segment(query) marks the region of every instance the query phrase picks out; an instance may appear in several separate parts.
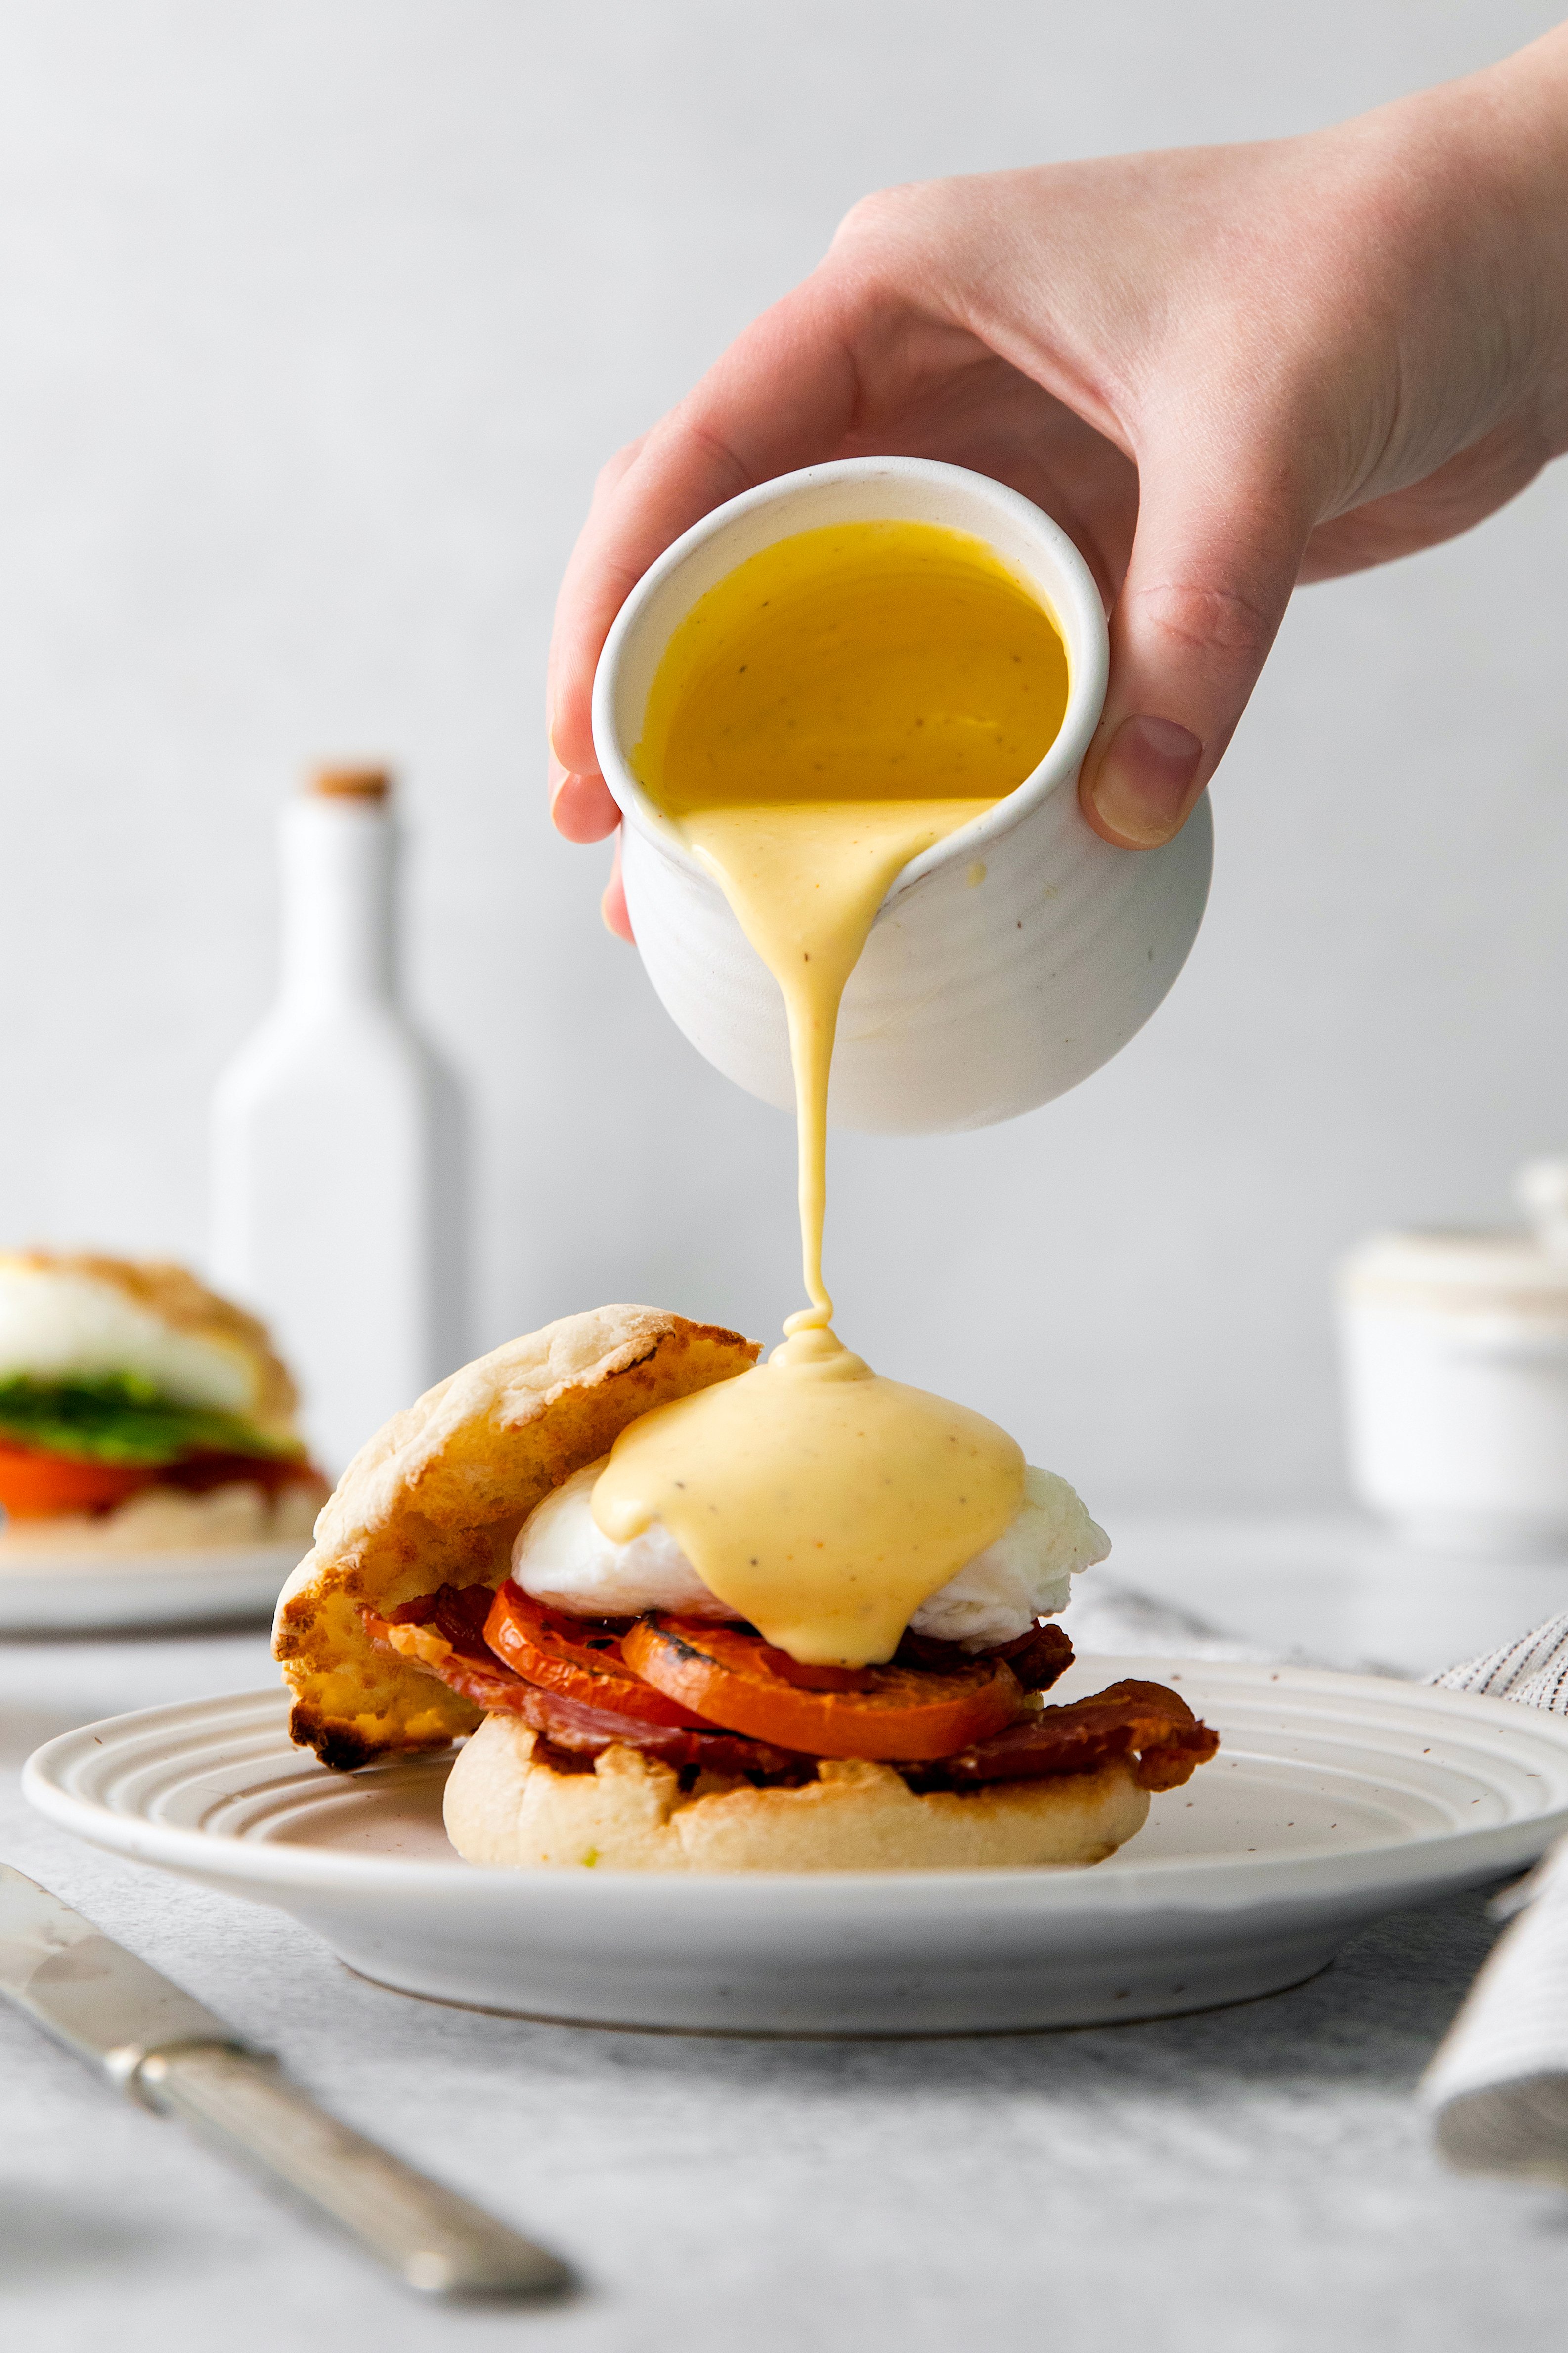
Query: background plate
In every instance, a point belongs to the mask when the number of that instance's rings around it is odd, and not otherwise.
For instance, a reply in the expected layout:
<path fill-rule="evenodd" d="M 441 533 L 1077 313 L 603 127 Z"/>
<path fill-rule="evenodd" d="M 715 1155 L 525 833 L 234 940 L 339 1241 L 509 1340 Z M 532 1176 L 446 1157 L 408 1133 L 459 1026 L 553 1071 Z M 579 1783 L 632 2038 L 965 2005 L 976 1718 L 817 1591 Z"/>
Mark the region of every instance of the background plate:
<path fill-rule="evenodd" d="M 121 1556 L 9 1554 L 0 1543 L 0 1633 L 54 1633 L 247 1620 L 269 1616 L 284 1581 L 310 1548 L 309 1538 L 286 1542 L 153 1551 Z"/>
<path fill-rule="evenodd" d="M 1324 1967 L 1345 1936 L 1380 1914 L 1523 1869 L 1568 1828 L 1568 1721 L 1500 1702 L 1328 1671 L 1160 1661 L 1156 1671 L 1222 1732 L 1222 1752 L 1184 1788 L 1156 1796 L 1146 1831 L 1094 1870 L 865 1874 L 672 1876 L 466 1866 L 446 1843 L 439 1807 L 449 1756 L 332 1774 L 288 1742 L 284 1695 L 271 1692 L 160 1707 L 73 1731 L 37 1751 L 24 1772 L 26 1795 L 51 1819 L 97 1844 L 291 1912 L 360 1973 L 412 1994 L 501 2010 L 597 2024 L 752 2032 L 926 2033 L 1071 2025 L 1180 2012 L 1279 1990 Z M 1080 1662 L 1056 1690 L 1075 1697 L 1154 1662 L 1100 1657 Z"/>

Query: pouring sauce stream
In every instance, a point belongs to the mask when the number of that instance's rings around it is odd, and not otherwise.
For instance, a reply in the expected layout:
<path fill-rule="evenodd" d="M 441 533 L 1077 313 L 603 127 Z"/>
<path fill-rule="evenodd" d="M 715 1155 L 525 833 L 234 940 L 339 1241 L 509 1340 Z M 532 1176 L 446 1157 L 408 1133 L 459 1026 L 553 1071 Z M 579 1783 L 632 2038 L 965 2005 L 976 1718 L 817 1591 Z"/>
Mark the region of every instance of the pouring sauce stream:
<path fill-rule="evenodd" d="M 1049 613 L 979 539 L 926 522 L 873 522 L 826 527 L 776 543 L 740 565 L 700 598 L 673 634 L 654 680 L 633 765 L 645 787 L 716 880 L 784 999 L 795 1081 L 802 1254 L 808 1306 L 787 1320 L 784 1344 L 746 1375 L 647 1413 L 619 1438 L 593 1493 L 597 1525 L 620 1542 L 661 1519 L 713 1591 L 797 1660 L 863 1665 L 889 1658 L 915 1609 L 1009 1525 L 1023 1498 L 1024 1457 L 1011 1438 L 979 1414 L 878 1376 L 837 1340 L 822 1269 L 828 1086 L 841 998 L 890 885 L 911 860 L 993 806 L 1034 770 L 1059 730 L 1068 694 L 1067 649 Z"/>

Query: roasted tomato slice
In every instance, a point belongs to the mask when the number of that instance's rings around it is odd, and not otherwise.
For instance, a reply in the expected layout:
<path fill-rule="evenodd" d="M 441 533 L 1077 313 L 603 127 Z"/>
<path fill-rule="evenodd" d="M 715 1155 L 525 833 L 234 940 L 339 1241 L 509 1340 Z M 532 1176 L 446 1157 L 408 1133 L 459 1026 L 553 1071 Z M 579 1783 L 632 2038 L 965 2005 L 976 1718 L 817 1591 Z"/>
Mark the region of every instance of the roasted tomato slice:
<path fill-rule="evenodd" d="M 629 1672 L 621 1653 L 620 1633 L 626 1621 L 575 1618 L 541 1604 L 508 1578 L 498 1590 L 484 1625 L 484 1639 L 493 1653 L 528 1683 L 589 1707 L 668 1726 L 710 1728 L 702 1719 Z"/>
<path fill-rule="evenodd" d="M 660 1722 L 540 1687 L 514 1672 L 489 1649 L 482 1632 L 494 1600 L 488 1586 L 443 1587 L 384 1616 L 363 1608 L 362 1617 L 374 1643 L 438 1678 L 485 1711 L 520 1715 L 556 1750 L 590 1759 L 612 1746 L 635 1746 L 679 1768 L 763 1778 L 808 1779 L 815 1769 L 814 1759 L 711 1726 L 698 1726 L 674 1708 L 675 1722 Z M 587 1632 L 593 1625 L 615 1621 L 572 1621 Z M 630 1675 L 613 1679 L 630 1686 Z"/>
<path fill-rule="evenodd" d="M 1024 1700 L 1020 1684 L 1005 1663 L 977 1660 L 942 1671 L 894 1666 L 859 1670 L 804 1668 L 750 1630 L 660 1617 L 640 1619 L 622 1639 L 623 1654 L 637 1674 L 696 1714 L 752 1737 L 815 1756 L 893 1760 L 924 1760 L 945 1757 L 985 1739 L 1018 1715 Z"/>
<path fill-rule="evenodd" d="M 1163 1685 L 1128 1679 L 1089 1699 L 1029 1714 L 993 1736 L 942 1761 L 940 1785 L 959 1788 L 987 1782 L 1042 1778 L 1092 1769 L 1117 1757 L 1131 1758 L 1140 1785 L 1153 1791 L 1180 1786 L 1218 1749 L 1218 1735 L 1195 1718 L 1184 1698 Z"/>
<path fill-rule="evenodd" d="M 147 1465 L 121 1465 L 0 1442 L 0 1504 L 14 1519 L 36 1519 L 65 1514 L 103 1512 L 112 1508 L 152 1483 L 159 1473 Z"/>

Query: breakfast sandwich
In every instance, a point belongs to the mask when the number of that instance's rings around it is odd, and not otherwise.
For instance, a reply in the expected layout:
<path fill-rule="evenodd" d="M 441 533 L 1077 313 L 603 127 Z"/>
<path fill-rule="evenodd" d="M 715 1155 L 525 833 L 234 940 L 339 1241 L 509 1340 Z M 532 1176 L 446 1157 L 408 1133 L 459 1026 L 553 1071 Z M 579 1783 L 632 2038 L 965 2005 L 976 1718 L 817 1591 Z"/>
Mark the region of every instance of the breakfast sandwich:
<path fill-rule="evenodd" d="M 774 1403 L 769 1381 L 804 1377 L 737 1334 L 643 1307 L 616 1306 L 564 1319 L 465 1366 L 392 1420 L 351 1463 L 278 1608 L 274 1648 L 293 1695 L 292 1736 L 341 1769 L 465 1741 L 447 1786 L 446 1823 L 458 1852 L 475 1863 L 666 1871 L 837 1870 L 1079 1865 L 1101 1861 L 1142 1827 L 1152 1793 L 1180 1786 L 1218 1745 L 1176 1693 L 1132 1680 L 1065 1706 L 1044 1696 L 1073 1660 L 1058 1613 L 1076 1574 L 1110 1547 L 1066 1481 L 1005 1460 L 1011 1441 L 993 1431 L 999 1508 L 962 1558 L 934 1514 L 930 1560 L 911 1577 L 924 1518 L 890 1564 L 876 1552 L 878 1456 L 859 1456 L 860 1501 L 820 1479 L 809 1447 L 750 1462 L 744 1417 Z M 649 1448 L 696 1430 L 716 1472 L 689 1515 L 625 1513 L 616 1498 Z M 877 1410 L 874 1377 L 834 1343 L 806 1371 L 858 1434 Z M 985 1424 L 936 1466 L 962 1504 L 983 1484 Z M 755 1505 L 755 1537 L 708 1548 L 738 1480 Z M 819 1503 L 849 1549 L 798 1540 Z M 720 1594 L 733 1558 L 755 1614 Z M 940 1402 L 897 1391 L 899 1416 Z M 689 1484 L 679 1450 L 671 1493 Z"/>
<path fill-rule="evenodd" d="M 0 1503 L 6 1518 L 0 1543 L 5 1552 L 116 1552 L 307 1539 L 328 1487 L 311 1465 L 296 1425 L 296 1390 L 262 1324 L 174 1264 L 36 1250 L 0 1253 Z"/>

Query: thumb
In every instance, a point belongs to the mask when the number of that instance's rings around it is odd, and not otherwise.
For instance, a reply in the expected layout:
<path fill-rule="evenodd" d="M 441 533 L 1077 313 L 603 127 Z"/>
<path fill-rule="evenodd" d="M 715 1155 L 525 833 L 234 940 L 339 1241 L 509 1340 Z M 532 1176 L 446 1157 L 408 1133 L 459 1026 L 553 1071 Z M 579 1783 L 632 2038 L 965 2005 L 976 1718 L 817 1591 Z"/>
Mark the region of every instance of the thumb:
<path fill-rule="evenodd" d="M 1140 512 L 1131 559 L 1110 619 L 1110 672 L 1106 708 L 1084 764 L 1079 790 L 1084 814 L 1096 831 L 1119 847 L 1160 847 L 1181 829 L 1228 744 L 1277 633 L 1298 575 L 1310 523 L 1278 471 L 1264 492 L 1234 465 L 1194 483 L 1190 457 L 1142 468 Z"/>

